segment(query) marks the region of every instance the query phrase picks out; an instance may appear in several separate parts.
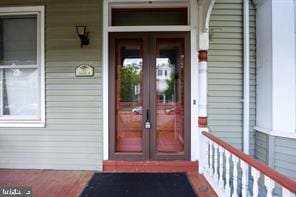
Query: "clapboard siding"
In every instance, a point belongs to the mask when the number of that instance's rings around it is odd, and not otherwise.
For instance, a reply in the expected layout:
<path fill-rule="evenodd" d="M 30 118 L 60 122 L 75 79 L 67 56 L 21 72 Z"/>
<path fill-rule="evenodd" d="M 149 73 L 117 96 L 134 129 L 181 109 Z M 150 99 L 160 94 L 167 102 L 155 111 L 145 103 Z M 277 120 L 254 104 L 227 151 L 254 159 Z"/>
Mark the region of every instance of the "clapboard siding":
<path fill-rule="evenodd" d="M 208 77 L 208 120 L 210 132 L 235 146 L 242 150 L 243 122 L 243 105 L 242 101 L 243 97 L 243 0 L 232 1 L 224 0 L 216 0 L 210 20 L 210 47 L 208 52 L 209 56 Z M 256 116 L 256 69 L 255 65 L 256 59 L 256 40 L 255 11 L 254 6 L 250 3 L 250 153 L 254 156 L 254 133 L 253 128 L 255 124 Z"/>
<path fill-rule="evenodd" d="M 46 70 L 46 128 L 0 128 L 0 168 L 34 168 L 67 169 L 102 170 L 102 118 L 102 68 L 101 63 L 102 59 L 101 55 L 102 37 L 102 1 L 92 0 L 56 0 L 49 1 L 43 0 L 0 0 L 0 6 L 21 6 L 46 5 L 46 38 L 45 42 Z M 75 26 L 78 24 L 86 24 L 90 33 L 90 45 L 81 49 L 79 39 L 77 36 Z M 91 78 L 76 78 L 74 72 L 76 67 L 82 63 L 90 64 L 95 67 L 95 76 Z"/>
<path fill-rule="evenodd" d="M 296 139 L 291 139 L 279 137 L 276 137 L 275 142 L 275 157 L 274 155 L 275 161 L 275 169 L 292 178 L 296 181 Z"/>
<path fill-rule="evenodd" d="M 292 139 L 274 136 L 269 135 L 261 132 L 256 132 L 255 154 L 255 158 L 261 161 L 283 174 L 291 178 L 296 180 L 296 139 Z"/>
<path fill-rule="evenodd" d="M 268 135 L 263 133 L 257 132 L 256 131 L 255 140 L 255 158 L 263 162 L 268 165 L 268 159 L 269 155 L 268 151 L 269 143 Z"/>

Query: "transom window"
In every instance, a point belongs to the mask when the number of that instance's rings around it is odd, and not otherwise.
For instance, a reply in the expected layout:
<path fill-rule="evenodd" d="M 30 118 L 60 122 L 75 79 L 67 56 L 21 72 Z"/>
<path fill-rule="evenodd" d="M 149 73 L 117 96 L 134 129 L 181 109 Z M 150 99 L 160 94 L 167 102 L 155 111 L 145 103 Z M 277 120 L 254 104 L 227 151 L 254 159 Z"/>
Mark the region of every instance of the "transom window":
<path fill-rule="evenodd" d="M 112 11 L 112 26 L 161 26 L 166 25 L 164 26 L 173 25 L 188 25 L 188 12 L 187 7 L 177 7 L 175 8 L 113 8 Z"/>
<path fill-rule="evenodd" d="M 12 127 L 17 126 L 20 124 L 28 126 L 35 123 L 44 124 L 44 71 L 43 22 L 44 12 L 43 7 L 37 6 L 39 7 L 5 8 L 0 8 L 0 126 L 7 126 Z M 10 9 L 10 13 L 6 11 Z"/>

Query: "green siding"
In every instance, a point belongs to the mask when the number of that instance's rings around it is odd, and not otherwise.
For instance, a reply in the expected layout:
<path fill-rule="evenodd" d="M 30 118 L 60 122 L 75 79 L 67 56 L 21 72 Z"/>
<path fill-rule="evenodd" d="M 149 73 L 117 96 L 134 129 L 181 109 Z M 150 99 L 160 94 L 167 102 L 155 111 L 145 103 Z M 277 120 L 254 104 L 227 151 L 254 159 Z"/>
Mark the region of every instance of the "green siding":
<path fill-rule="evenodd" d="M 101 55 L 102 37 L 102 1 L 92 0 L 54 0 L 50 1 L 42 0 L 0 0 L 0 6 L 21 6 L 46 5 L 46 37 L 45 44 L 46 66 L 46 128 L 0 128 L 0 168 L 34 168 L 67 169 L 102 170 L 102 154 L 103 149 L 102 136 L 102 59 Z M 82 63 L 90 64 L 95 67 L 95 76 L 91 78 L 76 78 L 74 72 L 76 67 Z M 77 35 L 75 26 L 79 24 L 87 25 L 90 33 L 90 45 L 80 49 L 80 41 Z"/>
<path fill-rule="evenodd" d="M 296 147 L 296 139 L 291 139 L 279 137 L 275 137 L 275 146 L 274 165 L 276 170 L 295 180 L 296 180 L 296 151 L 295 153 Z"/>
<path fill-rule="evenodd" d="M 268 160 L 269 154 L 269 149 L 268 151 L 269 143 L 268 135 L 263 133 L 257 132 L 256 131 L 255 142 L 255 158 L 259 160 L 268 165 L 269 159 Z"/>
<path fill-rule="evenodd" d="M 271 167 L 277 171 L 295 180 L 296 180 L 296 139 L 292 139 L 286 138 L 281 137 L 271 136 L 267 134 L 259 132 L 256 132 L 255 154 L 255 158 L 263 162 Z"/>
<path fill-rule="evenodd" d="M 238 148 L 242 150 L 243 124 L 243 105 L 242 101 L 243 97 L 243 0 L 237 0 L 233 1 L 225 0 L 216 0 L 210 20 L 210 44 L 209 55 L 208 78 L 208 118 L 209 128 L 212 133 Z M 254 6 L 250 3 L 250 90 L 250 153 L 254 156 L 254 133 L 256 106 L 256 69 L 255 65 L 256 59 L 256 44 L 255 11 Z"/>

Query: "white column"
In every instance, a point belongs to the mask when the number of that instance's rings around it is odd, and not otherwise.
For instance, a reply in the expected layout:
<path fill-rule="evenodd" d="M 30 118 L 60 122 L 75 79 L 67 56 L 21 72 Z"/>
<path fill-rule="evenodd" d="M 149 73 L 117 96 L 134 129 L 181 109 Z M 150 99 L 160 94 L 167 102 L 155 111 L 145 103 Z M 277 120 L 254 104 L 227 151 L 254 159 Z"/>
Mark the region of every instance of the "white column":
<path fill-rule="evenodd" d="M 201 132 L 205 130 L 203 130 L 199 129 L 197 120 L 198 116 L 198 78 L 195 76 L 198 76 L 198 70 L 199 64 L 197 56 L 198 50 L 198 28 L 197 24 L 198 20 L 198 11 L 197 13 L 198 8 L 197 1 L 195 0 L 190 0 L 190 10 L 191 18 L 190 16 L 191 31 L 190 35 L 191 47 L 191 98 L 191 161 L 194 161 L 202 159 L 203 154 L 200 154 L 200 150 L 202 146 L 201 141 Z"/>
<path fill-rule="evenodd" d="M 108 123 L 109 125 L 109 118 L 108 120 L 109 114 L 109 98 L 108 94 L 109 88 L 109 60 L 108 62 L 109 56 L 108 51 L 109 44 L 108 39 L 109 41 L 108 34 L 108 19 L 109 21 L 108 12 L 108 0 L 104 0 L 103 3 L 104 10 L 103 11 L 103 48 L 102 52 L 103 62 L 103 75 L 102 73 L 103 81 L 103 160 L 108 160 L 109 158 L 109 128 Z"/>
<path fill-rule="evenodd" d="M 273 38 L 272 36 L 273 49 L 272 53 L 273 63 L 273 73 L 272 77 L 273 81 L 273 89 L 272 93 L 273 101 L 273 130 L 277 131 L 290 132 L 295 132 L 295 83 L 291 83 L 295 80 L 295 49 L 294 14 L 294 0 L 285 0 L 284 4 L 282 0 L 272 0 L 272 30 Z"/>
<path fill-rule="evenodd" d="M 199 116 L 198 120 L 199 126 L 200 128 L 204 128 L 207 127 L 207 51 L 205 50 L 200 50 L 199 53 L 199 71 L 198 75 L 199 83 L 199 94 L 198 98 L 199 112 Z"/>
<path fill-rule="evenodd" d="M 296 137 L 295 126 L 295 121 L 296 117 L 295 113 L 296 79 L 296 68 L 295 64 L 296 60 L 295 53 L 295 41 L 294 0 L 273 0 L 271 1 L 262 1 L 257 7 L 257 26 L 257 80 L 257 105 L 256 122 L 258 129 L 263 131 L 263 129 L 271 134 L 279 136 Z"/>

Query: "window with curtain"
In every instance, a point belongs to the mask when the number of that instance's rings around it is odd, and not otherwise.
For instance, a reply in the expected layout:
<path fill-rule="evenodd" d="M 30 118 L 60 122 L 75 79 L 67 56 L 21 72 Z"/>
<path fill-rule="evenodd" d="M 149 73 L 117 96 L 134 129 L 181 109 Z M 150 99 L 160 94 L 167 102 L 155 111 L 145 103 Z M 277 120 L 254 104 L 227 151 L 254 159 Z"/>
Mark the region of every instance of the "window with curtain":
<path fill-rule="evenodd" d="M 41 120 L 41 63 L 40 29 L 40 25 L 38 23 L 40 15 L 36 14 L 2 14 L 2 16 L 0 11 L 0 121 L 24 121 L 29 120 L 36 121 Z"/>

